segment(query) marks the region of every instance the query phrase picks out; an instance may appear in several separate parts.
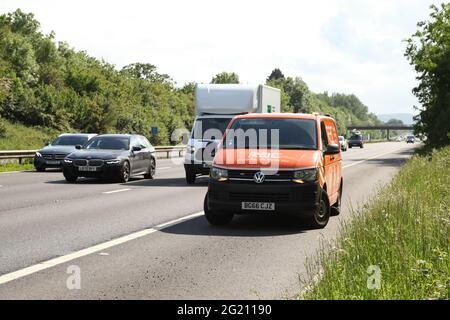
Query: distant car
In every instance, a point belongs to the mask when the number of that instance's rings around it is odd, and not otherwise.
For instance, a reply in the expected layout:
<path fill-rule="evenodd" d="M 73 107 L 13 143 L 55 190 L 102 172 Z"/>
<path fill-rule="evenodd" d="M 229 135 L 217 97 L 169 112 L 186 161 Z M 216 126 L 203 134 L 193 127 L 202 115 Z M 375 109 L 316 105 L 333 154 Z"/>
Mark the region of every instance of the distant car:
<path fill-rule="evenodd" d="M 360 146 L 358 147 L 363 148 L 364 146 L 363 138 L 362 135 L 352 135 L 348 141 L 348 147 L 351 148 L 354 146 Z"/>
<path fill-rule="evenodd" d="M 95 134 L 90 134 L 80 133 L 78 134 L 62 134 L 56 138 L 53 142 L 50 143 L 45 147 L 36 152 L 34 159 L 34 165 L 37 171 L 42 172 L 46 170 L 46 168 L 61 168 L 63 160 L 66 156 L 76 150 L 75 147 L 77 145 L 83 145 L 90 139 L 97 135 Z"/>
<path fill-rule="evenodd" d="M 63 174 L 67 182 L 75 182 L 78 177 L 111 178 L 115 178 L 124 183 L 128 182 L 131 177 L 141 175 L 148 179 L 152 179 L 156 171 L 156 158 L 155 149 L 145 137 L 138 135 L 116 134 L 107 134 L 103 135 L 99 135 L 90 140 L 83 146 L 77 146 L 77 150 L 67 156 L 64 160 Z"/>
<path fill-rule="evenodd" d="M 348 149 L 348 143 L 347 139 L 343 136 L 339 136 L 338 139 L 339 137 L 339 143 L 342 151 L 347 151 Z"/>
<path fill-rule="evenodd" d="M 415 141 L 415 137 L 410 135 L 411 136 L 407 136 L 406 141 L 408 143 L 413 143 L 414 145 Z"/>

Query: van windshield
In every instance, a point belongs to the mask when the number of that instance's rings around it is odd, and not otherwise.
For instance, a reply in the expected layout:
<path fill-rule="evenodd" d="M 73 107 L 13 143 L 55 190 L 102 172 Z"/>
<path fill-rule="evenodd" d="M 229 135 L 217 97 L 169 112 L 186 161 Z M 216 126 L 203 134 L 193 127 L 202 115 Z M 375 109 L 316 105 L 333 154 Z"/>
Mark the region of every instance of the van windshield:
<path fill-rule="evenodd" d="M 311 119 L 287 118 L 244 118 L 235 121 L 227 134 L 224 148 L 243 149 L 256 149 L 260 148 L 275 149 L 288 149 L 311 150 L 317 149 L 317 143 L 316 122 Z"/>
<path fill-rule="evenodd" d="M 195 121 L 194 125 L 194 129 L 192 132 L 192 139 L 205 139 L 218 140 L 222 139 L 224 133 L 226 129 L 232 118 L 224 117 L 218 118 L 199 118 Z"/>

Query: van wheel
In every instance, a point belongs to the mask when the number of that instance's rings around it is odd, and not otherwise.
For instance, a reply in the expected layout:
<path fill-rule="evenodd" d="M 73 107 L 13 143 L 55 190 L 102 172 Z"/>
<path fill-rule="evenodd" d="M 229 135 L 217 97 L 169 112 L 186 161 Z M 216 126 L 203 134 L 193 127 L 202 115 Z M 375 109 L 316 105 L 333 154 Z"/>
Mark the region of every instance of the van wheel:
<path fill-rule="evenodd" d="M 186 180 L 187 184 L 195 184 L 196 177 L 196 173 L 192 170 L 188 169 L 186 169 Z"/>
<path fill-rule="evenodd" d="M 341 210 L 342 191 L 342 184 L 341 184 L 338 195 L 338 198 L 336 202 L 332 207 L 331 205 L 331 216 L 336 216 L 340 214 Z"/>
<path fill-rule="evenodd" d="M 218 213 L 214 211 L 209 208 L 208 199 L 208 193 L 207 193 L 204 200 L 204 209 L 205 217 L 207 220 L 211 225 L 220 226 L 229 224 L 233 218 L 233 214 L 227 213 Z"/>
<path fill-rule="evenodd" d="M 317 209 L 315 210 L 310 218 L 310 226 L 315 229 L 321 229 L 325 227 L 328 223 L 330 215 L 330 208 L 328 195 L 325 190 L 321 190 L 319 197 L 319 205 Z"/>

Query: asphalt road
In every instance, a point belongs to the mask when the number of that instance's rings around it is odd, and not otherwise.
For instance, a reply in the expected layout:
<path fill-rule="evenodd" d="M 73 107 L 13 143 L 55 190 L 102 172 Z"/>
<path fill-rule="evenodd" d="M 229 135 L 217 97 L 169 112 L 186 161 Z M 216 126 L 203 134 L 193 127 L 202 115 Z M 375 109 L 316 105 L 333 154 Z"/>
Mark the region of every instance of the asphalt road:
<path fill-rule="evenodd" d="M 0 174 L 0 299 L 247 299 L 274 299 L 290 297 L 301 290 L 299 275 L 305 275 L 305 261 L 315 253 L 322 241 L 336 237 L 340 221 L 350 218 L 350 208 L 356 208 L 375 195 L 378 188 L 389 181 L 406 159 L 410 157 L 418 145 L 407 145 L 403 143 L 366 144 L 364 149 L 354 148 L 343 154 L 344 178 L 343 211 L 339 217 L 332 217 L 327 227 L 322 230 L 311 230 L 295 227 L 288 218 L 273 216 L 239 216 L 227 227 L 211 227 L 201 214 L 208 179 L 202 177 L 194 187 L 184 183 L 184 170 L 179 159 L 159 160 L 155 180 L 136 179 L 126 184 L 86 179 L 82 179 L 76 184 L 66 184 L 61 172 L 20 172 Z M 67 284 L 69 266 L 77 266 L 81 272 L 81 288 L 69 290 Z"/>

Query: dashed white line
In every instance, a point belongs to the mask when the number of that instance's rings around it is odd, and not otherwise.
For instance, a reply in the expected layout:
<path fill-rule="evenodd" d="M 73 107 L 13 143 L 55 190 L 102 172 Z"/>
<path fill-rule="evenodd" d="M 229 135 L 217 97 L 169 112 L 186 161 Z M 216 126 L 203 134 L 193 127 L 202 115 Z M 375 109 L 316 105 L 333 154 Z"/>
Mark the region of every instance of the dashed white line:
<path fill-rule="evenodd" d="M 160 167 L 162 168 L 157 168 L 157 170 L 164 170 L 172 168 L 170 167 Z"/>
<path fill-rule="evenodd" d="M 41 271 L 91 254 L 98 252 L 103 252 L 107 249 L 151 234 L 161 230 L 194 218 L 198 217 L 204 214 L 202 211 L 184 217 L 160 224 L 152 228 L 146 229 L 112 240 L 87 248 L 74 252 L 70 254 L 52 259 L 0 276 L 0 285 Z"/>
<path fill-rule="evenodd" d="M 103 194 L 111 194 L 116 193 L 123 192 L 131 190 L 130 188 L 124 188 L 126 189 L 121 189 L 109 191 L 103 192 Z"/>

